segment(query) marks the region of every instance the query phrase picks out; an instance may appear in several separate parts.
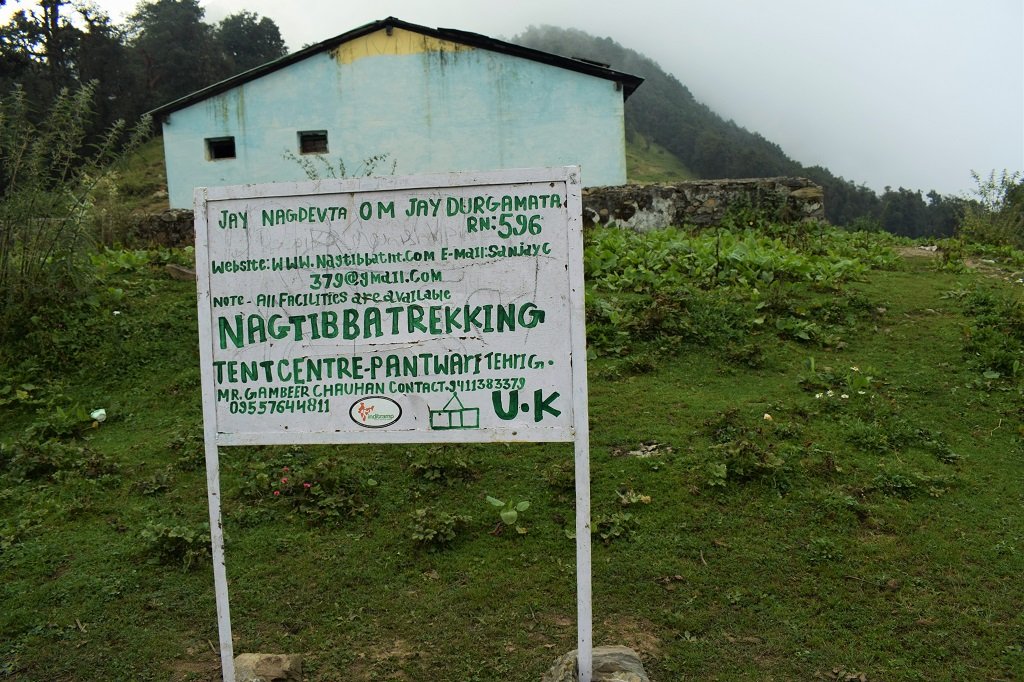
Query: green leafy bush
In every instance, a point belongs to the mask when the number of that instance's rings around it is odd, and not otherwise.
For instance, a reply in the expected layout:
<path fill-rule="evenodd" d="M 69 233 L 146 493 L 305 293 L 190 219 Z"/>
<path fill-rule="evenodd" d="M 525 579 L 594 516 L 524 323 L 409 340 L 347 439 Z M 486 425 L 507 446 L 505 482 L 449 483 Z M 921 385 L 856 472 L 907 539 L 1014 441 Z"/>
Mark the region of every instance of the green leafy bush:
<path fill-rule="evenodd" d="M 9 377 L 4 379 L 0 379 L 0 408 L 19 405 L 30 406 L 40 404 L 41 400 L 40 395 L 41 391 L 40 387 L 28 381 L 19 381 Z"/>
<path fill-rule="evenodd" d="M 80 435 L 93 421 L 87 411 L 79 405 L 72 405 L 66 408 L 56 405 L 34 421 L 26 431 L 26 437 L 37 440 L 60 439 L 72 438 Z"/>
<path fill-rule="evenodd" d="M 38 528 L 43 525 L 48 512 L 45 508 L 38 508 L 31 507 L 20 509 L 13 515 L 0 519 L 0 554 L 4 553 L 30 536 Z"/>
<path fill-rule="evenodd" d="M 157 471 L 153 474 L 137 482 L 136 488 L 140 494 L 149 496 L 161 494 L 169 490 L 174 481 L 169 467 Z"/>
<path fill-rule="evenodd" d="M 141 533 L 141 537 L 146 544 L 147 551 L 154 560 L 165 565 L 180 566 L 184 571 L 194 568 L 210 558 L 210 532 L 208 522 L 198 526 L 179 523 L 166 523 L 149 521 Z"/>
<path fill-rule="evenodd" d="M 117 464 L 107 457 L 87 447 L 54 440 L 40 441 L 25 437 L 11 444 L 0 444 L 0 472 L 14 481 L 54 481 L 61 475 L 71 474 L 94 480 L 116 478 L 119 472 Z"/>
<path fill-rule="evenodd" d="M 502 527 L 514 527 L 519 534 L 523 535 L 527 533 L 526 527 L 518 524 L 520 515 L 530 507 L 530 502 L 526 500 L 516 502 L 511 498 L 506 502 L 491 496 L 486 496 L 487 503 L 497 508 L 499 513 L 500 523 L 493 534 L 500 534 Z"/>
<path fill-rule="evenodd" d="M 863 274 L 867 268 L 862 257 L 863 249 L 854 249 L 851 241 L 841 253 L 809 254 L 794 248 L 782 240 L 751 229 L 733 231 L 724 229 L 690 235 L 675 227 L 641 234 L 614 228 L 601 228 L 591 231 L 585 251 L 585 269 L 587 277 L 600 283 L 600 288 L 620 292 L 638 292 L 670 289 L 684 283 L 696 283 L 705 288 L 722 286 L 765 287 L 777 282 L 810 282 L 833 287 Z"/>
<path fill-rule="evenodd" d="M 471 517 L 438 510 L 431 507 L 415 509 L 411 516 L 411 520 L 409 526 L 410 536 L 416 546 L 427 551 L 436 552 L 449 548 L 456 539 L 460 531 L 465 529 L 471 521 Z"/>
<path fill-rule="evenodd" d="M 599 515 L 592 521 L 592 533 L 600 539 L 604 545 L 609 545 L 617 540 L 634 541 L 639 523 L 634 513 L 617 511 L 612 513 Z"/>
<path fill-rule="evenodd" d="M 1024 305 L 1018 295 L 1001 293 L 989 289 L 979 289 L 967 295 L 963 302 L 965 313 L 971 316 L 971 324 L 964 328 L 964 349 L 971 365 L 983 372 L 987 379 L 1018 378 L 1024 365 Z"/>
<path fill-rule="evenodd" d="M 808 544 L 807 549 L 807 558 L 810 563 L 814 564 L 830 562 L 837 562 L 843 560 L 843 554 L 838 544 L 834 541 L 828 538 L 812 538 Z"/>
<path fill-rule="evenodd" d="M 898 472 L 891 472 L 887 471 L 879 474 L 872 480 L 872 488 L 877 491 L 885 495 L 909 499 L 920 493 L 921 489 L 915 477 Z"/>
<path fill-rule="evenodd" d="M 409 464 L 409 472 L 417 479 L 424 482 L 441 484 L 447 486 L 472 481 L 478 477 L 478 473 L 468 461 L 461 457 L 449 453 L 446 448 L 433 448 L 425 454 L 420 456 Z"/>
<path fill-rule="evenodd" d="M 575 462 L 566 460 L 554 462 L 544 470 L 544 478 L 548 486 L 560 493 L 575 492 Z"/>
<path fill-rule="evenodd" d="M 271 465 L 261 462 L 249 465 L 242 473 L 242 481 L 238 491 L 242 498 L 253 502 L 269 504 L 288 513 L 299 513 L 312 524 L 336 524 L 347 518 L 370 513 L 370 501 L 376 492 L 377 481 L 349 463 L 328 459 L 313 463 L 299 462 L 293 458 L 290 465 Z"/>
<path fill-rule="evenodd" d="M 704 429 L 713 441 L 708 452 L 709 463 L 705 466 L 704 483 L 713 488 L 723 488 L 730 482 L 768 481 L 779 493 L 786 493 L 791 487 L 790 476 L 791 472 L 783 453 L 788 451 L 785 442 L 780 446 L 779 442 L 787 438 L 791 429 L 787 427 L 784 433 L 779 433 L 774 421 L 762 417 L 757 425 L 748 425 L 735 408 L 721 413 L 705 422 Z"/>

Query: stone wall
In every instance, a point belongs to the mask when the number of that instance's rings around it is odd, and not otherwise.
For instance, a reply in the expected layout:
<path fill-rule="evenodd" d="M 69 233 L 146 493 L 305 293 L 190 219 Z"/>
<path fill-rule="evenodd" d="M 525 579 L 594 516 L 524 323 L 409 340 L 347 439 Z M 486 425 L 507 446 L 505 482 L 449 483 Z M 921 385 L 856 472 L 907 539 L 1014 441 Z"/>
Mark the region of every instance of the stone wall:
<path fill-rule="evenodd" d="M 146 214 L 139 217 L 130 228 L 129 235 L 130 243 L 142 246 L 157 247 L 169 247 L 194 245 L 194 216 L 192 210 L 184 209 L 170 209 L 160 213 Z"/>
<path fill-rule="evenodd" d="M 585 189 L 582 196 L 584 225 L 610 224 L 641 231 L 676 225 L 710 226 L 719 223 L 732 211 L 754 208 L 785 224 L 809 220 L 825 220 L 823 189 L 808 179 L 780 177 L 749 179 L 689 181 L 675 184 L 627 185 Z M 163 246 L 182 246 L 194 244 L 193 211 L 182 209 L 172 209 L 159 214 L 145 216 L 133 227 L 132 236 L 136 243 Z"/>
<path fill-rule="evenodd" d="M 670 226 L 693 225 L 701 227 L 719 224 L 732 210 L 755 209 L 782 223 L 793 223 L 808 220 L 825 220 L 823 188 L 804 178 L 776 177 L 767 178 L 689 181 L 675 184 L 629 185 L 586 189 L 583 193 L 583 217 L 585 227 L 601 224 L 612 224 L 640 231 Z"/>

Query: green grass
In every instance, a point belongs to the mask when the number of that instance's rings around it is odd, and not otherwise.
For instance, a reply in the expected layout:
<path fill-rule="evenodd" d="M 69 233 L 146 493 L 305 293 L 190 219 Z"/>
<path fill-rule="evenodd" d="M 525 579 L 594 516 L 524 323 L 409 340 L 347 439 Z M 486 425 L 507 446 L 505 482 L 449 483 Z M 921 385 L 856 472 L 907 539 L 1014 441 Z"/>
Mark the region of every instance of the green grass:
<path fill-rule="evenodd" d="M 696 175 L 686 168 L 678 158 L 666 149 L 637 135 L 635 141 L 627 141 L 626 152 L 627 175 L 629 182 L 641 184 L 660 183 L 672 183 L 696 179 Z"/>
<path fill-rule="evenodd" d="M 588 299 L 591 309 L 590 413 L 593 516 L 622 532 L 608 543 L 593 538 L 595 642 L 635 647 L 653 680 L 763 680 L 844 679 L 832 671 L 865 672 L 870 680 L 1009 680 L 1024 677 L 1024 462 L 1020 380 L 991 374 L 965 348 L 966 330 L 980 330 L 981 303 L 966 292 L 989 291 L 1019 305 L 1019 286 L 991 272 L 937 270 L 932 262 L 880 259 L 884 244 L 831 234 L 789 247 L 737 236 L 735 268 L 707 270 L 708 239 L 625 242 L 598 231 L 588 237 Z M 223 448 L 221 466 L 235 650 L 302 653 L 308 680 L 532 680 L 575 643 L 575 559 L 568 445 L 459 445 Z M 210 561 L 160 563 L 141 533 L 153 522 L 199 530 L 206 519 L 194 288 L 143 262 L 107 275 L 105 285 L 125 290 L 124 298 L 102 300 L 46 339 L 47 357 L 21 357 L 0 373 L 0 386 L 31 386 L 0 409 L 0 601 L 0 680 L 219 680 Z M 332 475 L 355 491 L 336 522 L 323 523 L 271 492 L 280 475 L 327 477 L 320 461 L 340 463 Z M 18 476 L 12 446 L 30 426 L 80 430 L 54 475 Z M 425 508 L 472 518 L 448 546 L 432 552 L 412 541 L 412 513 Z M 529 532 L 493 534 L 499 516 L 487 497 L 531 501 L 519 521 Z M 867 265 L 861 274 L 821 274 L 843 249 Z M 82 414 L 105 407 L 109 420 L 94 428 Z M 815 332 L 804 340 L 786 331 L 796 320 Z M 609 332 L 607 314 L 631 331 L 624 339 Z"/>
<path fill-rule="evenodd" d="M 121 162 L 116 169 L 120 190 L 124 202 L 140 213 L 152 213 L 164 211 L 169 207 L 167 189 L 166 172 L 162 137 L 157 136 L 151 139 Z"/>

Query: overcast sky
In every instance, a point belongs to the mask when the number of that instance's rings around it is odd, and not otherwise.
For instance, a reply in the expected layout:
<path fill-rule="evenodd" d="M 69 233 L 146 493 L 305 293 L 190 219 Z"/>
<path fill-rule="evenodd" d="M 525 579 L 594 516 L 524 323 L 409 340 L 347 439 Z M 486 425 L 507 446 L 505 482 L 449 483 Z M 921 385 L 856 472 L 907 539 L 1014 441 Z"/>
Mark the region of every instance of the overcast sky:
<path fill-rule="evenodd" d="M 958 194 L 973 187 L 969 171 L 1024 170 L 1024 2 L 1020 0 L 644 0 L 521 0 L 498 2 L 466 0 L 200 0 L 211 23 L 244 8 L 275 20 L 291 52 L 388 15 L 432 27 L 450 27 L 508 39 L 530 26 L 546 24 L 580 29 L 648 55 L 687 86 L 696 98 L 724 117 L 777 143 L 792 158 L 806 165 L 823 164 L 836 174 L 880 191 L 886 185 Z M 117 22 L 138 4 L 130 0 L 94 0 Z"/>

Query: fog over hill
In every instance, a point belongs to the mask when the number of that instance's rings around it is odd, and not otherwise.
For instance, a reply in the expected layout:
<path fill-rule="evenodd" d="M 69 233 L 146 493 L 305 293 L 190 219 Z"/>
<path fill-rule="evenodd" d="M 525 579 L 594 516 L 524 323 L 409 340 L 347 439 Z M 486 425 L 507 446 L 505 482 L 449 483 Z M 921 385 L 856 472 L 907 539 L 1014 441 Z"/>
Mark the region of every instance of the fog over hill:
<path fill-rule="evenodd" d="M 798 175 L 809 177 L 826 188 L 826 213 L 832 222 L 847 224 L 862 216 L 879 216 L 881 209 L 879 197 L 871 190 L 850 180 L 837 177 L 827 169 L 819 166 L 805 167 L 788 157 L 780 147 L 763 136 L 724 119 L 694 97 L 687 87 L 649 58 L 608 38 L 597 38 L 579 30 L 543 26 L 531 28 L 511 40 L 529 47 L 568 56 L 585 58 L 607 64 L 615 69 L 642 76 L 646 81 L 626 102 L 627 138 L 641 137 L 666 148 L 697 176 L 707 178 L 729 178 Z"/>

